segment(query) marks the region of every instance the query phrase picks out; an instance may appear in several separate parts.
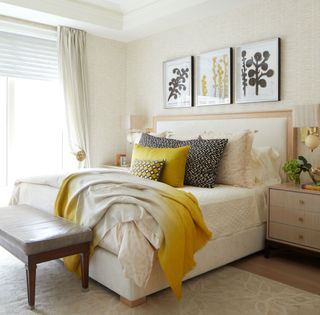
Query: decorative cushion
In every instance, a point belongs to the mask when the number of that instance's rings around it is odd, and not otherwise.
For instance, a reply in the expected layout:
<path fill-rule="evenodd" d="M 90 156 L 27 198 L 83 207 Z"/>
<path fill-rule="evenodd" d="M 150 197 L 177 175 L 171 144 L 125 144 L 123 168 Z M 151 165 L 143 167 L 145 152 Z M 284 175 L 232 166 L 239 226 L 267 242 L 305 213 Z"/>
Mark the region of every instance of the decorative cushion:
<path fill-rule="evenodd" d="M 187 160 L 185 179 L 184 183 L 187 185 L 210 188 L 214 186 L 217 174 L 218 166 L 223 154 L 224 149 L 228 141 L 227 139 L 201 140 L 202 139 L 185 140 L 183 141 L 174 139 L 158 138 L 147 134 L 143 134 L 140 140 L 140 144 L 147 147 L 168 148 L 175 148 L 185 146 L 190 146 L 190 149 Z"/>
<path fill-rule="evenodd" d="M 223 155 L 222 161 L 218 171 L 217 182 L 221 184 L 232 185 L 246 187 L 252 187 L 256 183 L 251 165 L 251 153 L 254 134 L 254 131 L 248 130 L 244 130 L 236 133 L 226 133 L 211 131 L 201 134 L 202 139 L 215 139 L 223 137 L 229 140 Z"/>
<path fill-rule="evenodd" d="M 280 174 L 281 164 L 280 154 L 273 148 L 269 146 L 263 147 L 253 147 L 251 155 L 252 155 L 252 165 L 253 171 L 255 178 L 255 183 L 258 184 L 269 186 L 281 183 L 281 178 Z"/>
<path fill-rule="evenodd" d="M 136 176 L 141 177 L 147 179 L 158 181 L 160 177 L 161 172 L 165 164 L 164 160 L 161 161 L 157 160 L 144 160 L 134 159 L 131 168 L 130 173 Z"/>
<path fill-rule="evenodd" d="M 183 187 L 185 173 L 186 161 L 190 146 L 185 146 L 177 148 L 157 148 L 145 147 L 139 144 L 135 144 L 133 150 L 132 159 L 133 161 L 137 159 L 144 160 L 159 160 L 157 161 L 165 160 L 165 166 L 162 171 L 159 180 L 174 187 Z"/>

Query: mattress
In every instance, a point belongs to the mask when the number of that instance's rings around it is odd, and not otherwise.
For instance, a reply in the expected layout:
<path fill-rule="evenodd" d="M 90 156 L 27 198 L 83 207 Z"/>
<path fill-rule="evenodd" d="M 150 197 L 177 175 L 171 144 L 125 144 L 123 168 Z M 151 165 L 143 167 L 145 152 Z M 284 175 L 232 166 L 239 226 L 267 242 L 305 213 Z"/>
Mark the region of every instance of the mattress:
<path fill-rule="evenodd" d="M 196 197 L 198 201 L 207 225 L 213 231 L 214 235 L 213 239 L 216 239 L 234 234 L 259 225 L 262 223 L 266 222 L 267 214 L 267 188 L 264 186 L 257 186 L 253 188 L 246 188 L 224 185 L 218 185 L 213 189 L 185 186 L 183 190 L 190 192 Z"/>
<path fill-rule="evenodd" d="M 203 214 L 206 224 L 213 233 L 213 237 L 210 242 L 226 237 L 231 236 L 250 229 L 259 226 L 266 221 L 267 211 L 267 189 L 263 186 L 259 186 L 251 189 L 224 185 L 219 185 L 212 189 L 187 186 L 181 189 L 193 193 L 196 197 Z M 118 256 L 120 250 L 121 242 L 124 231 L 122 226 L 117 226 L 108 232 L 106 236 L 99 244 L 100 247 L 107 250 Z M 128 257 L 127 259 L 133 259 Z M 138 246 L 138 244 L 133 245 Z"/>
<path fill-rule="evenodd" d="M 267 211 L 267 190 L 265 186 L 259 186 L 252 188 L 246 188 L 223 185 L 218 185 L 212 189 L 186 186 L 182 189 L 193 194 L 197 199 L 208 227 L 214 232 L 214 239 L 226 236 L 257 226 L 266 221 Z M 23 203 L 52 213 L 54 208 L 54 203 L 58 192 L 57 188 L 50 185 L 44 185 L 28 183 L 21 183 L 19 190 L 19 204 Z M 115 246 L 118 231 L 115 229 L 111 235 L 103 240 L 99 245 L 103 248 L 117 254 L 117 246 Z"/>

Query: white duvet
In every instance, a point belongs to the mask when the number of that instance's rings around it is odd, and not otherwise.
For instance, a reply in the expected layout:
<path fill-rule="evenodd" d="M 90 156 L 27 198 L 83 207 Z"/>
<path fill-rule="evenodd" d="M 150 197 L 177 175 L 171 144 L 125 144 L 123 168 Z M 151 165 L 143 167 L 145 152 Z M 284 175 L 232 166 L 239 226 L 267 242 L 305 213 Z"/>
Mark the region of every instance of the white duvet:
<path fill-rule="evenodd" d="M 135 284 L 141 287 L 145 286 L 151 273 L 155 250 L 159 248 L 163 237 L 162 232 L 157 223 L 148 212 L 141 208 L 139 212 L 139 220 L 134 219 L 137 214 L 137 210 L 129 204 L 116 204 L 108 213 L 108 232 L 99 244 L 99 246 L 117 255 L 122 267 L 125 276 L 133 280 Z M 214 239 L 227 236 L 252 227 L 259 225 L 266 220 L 266 188 L 261 186 L 251 189 L 220 185 L 212 189 L 185 186 L 184 190 L 192 193 L 196 196 L 208 227 L 214 234 Z M 54 213 L 54 204 L 59 187 L 66 175 L 55 176 L 48 176 L 22 179 L 16 182 L 11 202 L 13 204 L 28 204 L 48 212 Z"/>

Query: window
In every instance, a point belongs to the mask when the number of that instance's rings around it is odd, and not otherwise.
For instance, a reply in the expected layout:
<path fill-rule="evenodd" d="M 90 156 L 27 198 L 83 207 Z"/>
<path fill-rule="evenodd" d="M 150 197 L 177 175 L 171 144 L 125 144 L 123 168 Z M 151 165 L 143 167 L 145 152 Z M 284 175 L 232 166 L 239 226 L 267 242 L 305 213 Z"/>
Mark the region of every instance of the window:
<path fill-rule="evenodd" d="M 64 138 L 63 134 L 64 124 L 64 111 L 60 97 L 57 75 L 58 70 L 57 53 L 57 44 L 55 36 L 50 35 L 50 38 L 39 38 L 34 36 L 9 33 L 0 31 L 0 184 L 3 188 L 0 192 L 0 198 L 4 199 L 3 193 L 6 187 L 10 186 L 14 180 L 21 177 L 52 173 L 61 170 L 64 165 Z M 5 202 L 0 200 L 1 204 Z"/>
<path fill-rule="evenodd" d="M 58 96 L 59 92 L 57 81 L 47 81 L 19 78 L 1 78 L 5 82 L 2 88 L 7 90 L 7 157 L 7 169 L 10 182 L 15 179 L 24 176 L 29 176 L 43 174 L 61 169 L 63 160 L 62 150 L 63 130 L 63 113 L 61 103 Z"/>
<path fill-rule="evenodd" d="M 7 105 L 7 98 L 6 79 L 2 77 L 0 77 L 0 187 L 6 185 L 7 181 Z"/>

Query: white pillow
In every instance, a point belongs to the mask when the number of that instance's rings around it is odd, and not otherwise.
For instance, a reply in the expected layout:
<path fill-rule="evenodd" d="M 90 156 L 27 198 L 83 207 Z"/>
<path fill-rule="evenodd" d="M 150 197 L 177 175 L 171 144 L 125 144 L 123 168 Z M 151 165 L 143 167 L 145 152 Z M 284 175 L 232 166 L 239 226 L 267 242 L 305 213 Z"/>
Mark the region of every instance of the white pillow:
<path fill-rule="evenodd" d="M 197 133 L 193 135 L 189 134 L 185 135 L 181 135 L 179 136 L 172 132 L 172 133 L 167 136 L 166 138 L 174 139 L 183 141 L 188 140 L 202 139 L 201 138 L 201 136 Z"/>
<path fill-rule="evenodd" d="M 165 138 L 170 138 L 173 133 L 174 132 L 168 131 L 164 131 L 160 133 L 150 132 L 149 134 L 156 137 Z"/>
<path fill-rule="evenodd" d="M 169 131 L 165 131 L 160 133 L 153 133 L 155 132 L 148 133 L 151 135 L 157 137 L 164 138 L 168 138 L 171 134 L 171 132 Z M 135 144 L 139 144 L 141 137 L 143 132 L 134 132 L 136 133 L 132 133 L 134 134 L 132 143 Z"/>
<path fill-rule="evenodd" d="M 234 133 L 227 133 L 211 131 L 201 134 L 201 139 L 209 139 L 226 138 L 228 139 L 228 143 L 224 152 L 218 171 L 217 183 L 231 185 L 246 187 L 251 187 L 255 185 L 255 178 L 253 174 L 251 159 L 251 152 L 254 134 L 254 131 L 248 130 L 244 130 Z"/>
<path fill-rule="evenodd" d="M 255 178 L 255 183 L 258 184 L 267 185 L 267 186 L 281 183 L 281 179 L 280 172 L 281 165 L 280 154 L 276 150 L 269 146 L 264 147 L 252 147 L 252 167 Z"/>

